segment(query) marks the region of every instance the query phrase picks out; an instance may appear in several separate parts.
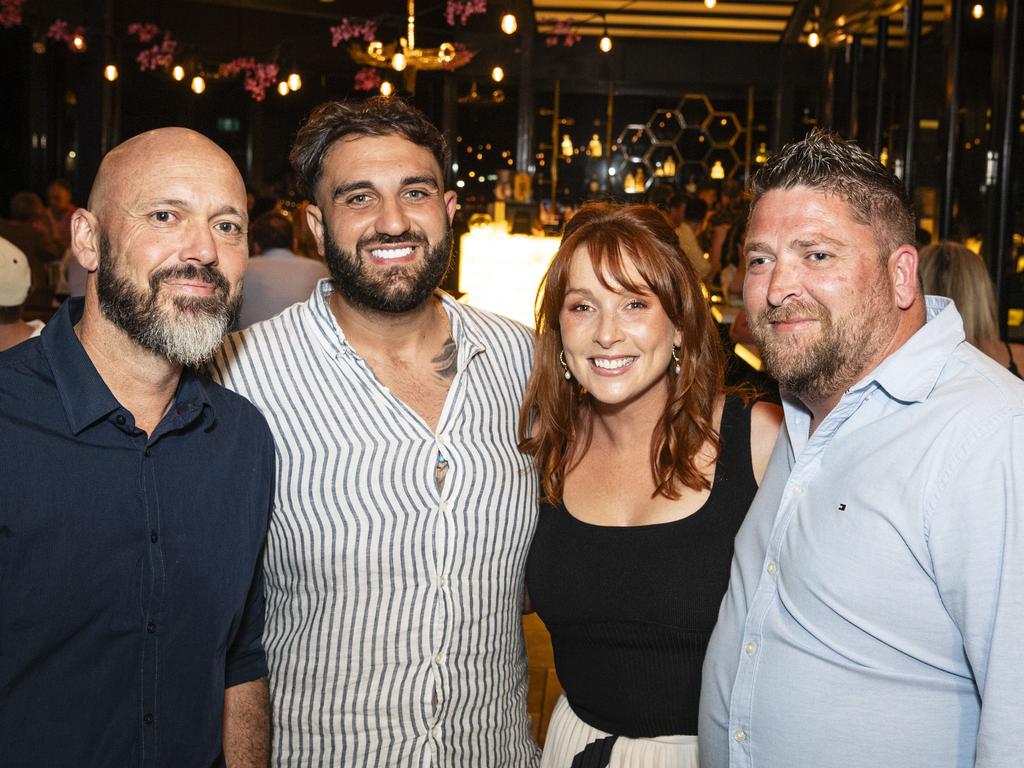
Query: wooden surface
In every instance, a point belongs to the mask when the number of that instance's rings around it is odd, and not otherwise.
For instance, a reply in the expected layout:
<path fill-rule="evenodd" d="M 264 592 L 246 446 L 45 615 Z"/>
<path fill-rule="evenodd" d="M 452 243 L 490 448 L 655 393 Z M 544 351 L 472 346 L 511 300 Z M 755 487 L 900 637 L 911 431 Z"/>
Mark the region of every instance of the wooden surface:
<path fill-rule="evenodd" d="M 535 612 L 522 617 L 527 649 L 529 678 L 528 709 L 531 718 L 534 738 L 539 745 L 543 746 L 549 720 L 553 709 L 562 690 L 555 672 L 553 654 L 549 635 L 543 623 Z"/>

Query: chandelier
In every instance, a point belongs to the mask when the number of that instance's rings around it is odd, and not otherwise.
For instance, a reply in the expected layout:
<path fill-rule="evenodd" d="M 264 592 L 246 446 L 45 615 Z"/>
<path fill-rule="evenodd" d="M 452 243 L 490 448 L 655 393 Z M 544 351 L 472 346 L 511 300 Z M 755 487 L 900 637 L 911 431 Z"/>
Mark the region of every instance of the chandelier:
<path fill-rule="evenodd" d="M 466 64 L 475 56 L 475 51 L 459 50 L 450 42 L 443 42 L 436 48 L 416 48 L 415 29 L 415 0 L 407 0 L 407 34 L 396 42 L 385 45 L 379 41 L 372 42 L 365 46 L 358 43 L 350 43 L 349 48 L 350 57 L 357 63 L 380 68 L 390 68 L 404 74 L 404 89 L 412 94 L 415 90 L 415 81 L 417 70 L 453 70 Z"/>

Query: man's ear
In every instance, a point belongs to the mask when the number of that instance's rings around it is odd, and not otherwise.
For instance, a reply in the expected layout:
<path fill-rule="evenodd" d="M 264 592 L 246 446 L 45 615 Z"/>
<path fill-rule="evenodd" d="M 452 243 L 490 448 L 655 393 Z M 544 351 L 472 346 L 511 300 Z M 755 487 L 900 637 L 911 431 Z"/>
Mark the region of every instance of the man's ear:
<path fill-rule="evenodd" d="M 307 205 L 305 210 L 306 222 L 314 236 L 318 252 L 321 257 L 325 257 L 324 240 L 323 234 L 324 230 L 323 214 L 321 210 L 318 206 L 311 203 Z"/>
<path fill-rule="evenodd" d="M 457 194 L 454 190 L 450 190 L 444 193 L 444 200 L 449 219 L 449 223 L 452 224 L 457 207 Z"/>
<path fill-rule="evenodd" d="M 896 303 L 899 309 L 905 310 L 910 308 L 916 300 L 920 291 L 920 285 L 918 277 L 918 254 L 915 247 L 905 243 L 890 255 L 888 266 Z"/>
<path fill-rule="evenodd" d="M 91 273 L 98 269 L 100 258 L 100 248 L 101 234 L 98 220 L 93 213 L 83 208 L 78 208 L 73 214 L 71 220 L 71 237 L 70 246 L 72 254 L 84 269 Z"/>

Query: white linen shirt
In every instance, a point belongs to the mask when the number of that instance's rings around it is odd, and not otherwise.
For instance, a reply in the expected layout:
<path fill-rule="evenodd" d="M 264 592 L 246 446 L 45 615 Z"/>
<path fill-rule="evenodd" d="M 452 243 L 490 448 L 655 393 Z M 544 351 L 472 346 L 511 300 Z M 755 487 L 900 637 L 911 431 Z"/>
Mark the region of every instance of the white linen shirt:
<path fill-rule="evenodd" d="M 911 768 L 1007 768 L 1024 764 L 1018 731 L 1024 719 L 1024 663 L 1020 657 L 1024 624 L 1024 383 L 965 342 L 961 318 L 949 299 L 927 297 L 928 323 L 869 375 L 852 387 L 810 436 L 810 414 L 798 401 L 784 398 L 785 423 L 762 484 L 736 540 L 730 583 L 705 660 L 699 726 L 701 765 L 705 768 L 860 768 L 868 766 Z"/>
<path fill-rule="evenodd" d="M 539 483 L 531 459 L 518 451 L 516 433 L 522 397 L 532 362 L 532 333 L 516 322 L 460 304 L 440 293 L 457 349 L 457 367 L 436 432 L 381 384 L 347 341 L 329 309 L 330 281 L 320 281 L 310 300 L 227 338 L 212 366 L 215 379 L 251 400 L 269 421 L 278 449 L 277 486 L 265 558 L 267 613 L 264 640 L 270 666 L 274 725 L 273 766 L 524 767 L 538 762 L 526 706 L 527 674 L 520 612 L 525 560 L 536 520 Z M 440 493 L 434 477 L 439 454 L 450 464 Z"/>

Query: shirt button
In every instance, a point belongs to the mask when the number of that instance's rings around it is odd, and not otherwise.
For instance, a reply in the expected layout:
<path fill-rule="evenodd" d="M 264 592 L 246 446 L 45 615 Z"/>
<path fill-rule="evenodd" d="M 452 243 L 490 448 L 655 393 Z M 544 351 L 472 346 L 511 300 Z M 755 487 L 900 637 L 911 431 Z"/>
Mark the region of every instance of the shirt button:
<path fill-rule="evenodd" d="M 150 457 L 151 455 L 151 450 L 147 448 L 146 450 L 145 448 L 144 455 L 146 457 Z"/>
<path fill-rule="evenodd" d="M 154 719 L 152 714 L 150 713 L 146 713 L 143 718 L 145 724 L 148 725 L 152 724 Z"/>
<path fill-rule="evenodd" d="M 757 645 L 751 641 L 750 643 L 746 644 L 744 648 L 745 652 L 749 655 L 753 655 L 757 649 Z"/>
<path fill-rule="evenodd" d="M 440 738 L 441 732 L 440 733 L 440 728 L 439 726 L 435 726 L 432 730 L 432 734 L 434 738 Z"/>
<path fill-rule="evenodd" d="M 156 627 L 155 623 L 151 622 L 147 624 L 147 632 L 151 634 L 155 633 L 156 631 Z"/>
<path fill-rule="evenodd" d="M 154 544 L 158 542 L 159 538 L 158 533 L 155 531 L 151 531 L 150 537 L 150 541 Z"/>
<path fill-rule="evenodd" d="M 436 664 L 440 665 L 443 661 L 443 656 L 440 652 L 433 657 L 433 662 Z"/>
<path fill-rule="evenodd" d="M 439 588 L 446 589 L 448 585 L 448 579 L 444 576 L 440 576 L 437 583 Z"/>
<path fill-rule="evenodd" d="M 767 572 L 771 575 L 775 575 L 777 568 L 776 563 L 772 561 L 767 564 L 767 569 L 766 567 Z"/>
<path fill-rule="evenodd" d="M 792 487 L 792 491 L 794 495 L 800 495 L 802 492 L 802 488 L 800 484 L 794 484 Z"/>
<path fill-rule="evenodd" d="M 737 742 L 742 742 L 746 740 L 746 733 L 742 730 L 737 730 L 734 735 L 734 737 Z"/>
<path fill-rule="evenodd" d="M 126 422 L 126 417 L 122 414 L 118 414 L 115 418 L 116 423 L 119 425 L 124 425 Z"/>
<path fill-rule="evenodd" d="M 448 510 L 448 505 L 446 502 L 442 501 L 439 505 L 439 511 L 442 513 L 446 513 Z"/>

